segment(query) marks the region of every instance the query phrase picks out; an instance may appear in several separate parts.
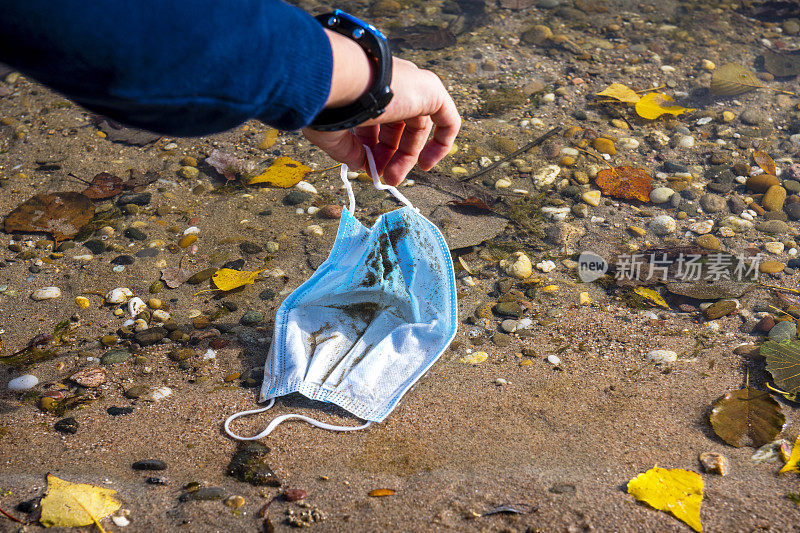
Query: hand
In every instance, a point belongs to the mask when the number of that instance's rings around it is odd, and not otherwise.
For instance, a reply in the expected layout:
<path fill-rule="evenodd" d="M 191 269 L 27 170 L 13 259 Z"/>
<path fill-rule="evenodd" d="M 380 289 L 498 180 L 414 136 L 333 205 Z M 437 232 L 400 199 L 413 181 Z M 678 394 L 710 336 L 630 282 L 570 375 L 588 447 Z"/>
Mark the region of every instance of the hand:
<path fill-rule="evenodd" d="M 308 140 L 322 149 L 334 159 L 356 169 L 366 168 L 366 154 L 362 144 L 372 148 L 378 171 L 388 185 L 398 185 L 417 163 L 422 170 L 428 170 L 448 154 L 461 125 L 461 119 L 453 101 L 441 81 L 434 73 L 418 68 L 414 63 L 394 57 L 393 61 L 392 88 L 394 96 L 383 114 L 352 129 L 334 132 L 321 132 L 307 128 L 302 131 Z M 370 83 L 368 73 L 364 84 L 364 66 L 357 61 L 347 61 L 348 56 L 340 57 L 338 64 L 349 71 L 337 74 L 337 45 L 351 46 L 330 35 L 334 54 L 334 73 L 328 107 L 339 107 L 356 99 Z M 355 52 L 351 48 L 346 51 L 350 59 Z M 341 96 L 346 89 L 351 95 Z M 435 134 L 428 140 L 432 128 Z M 361 51 L 364 60 L 367 56 Z M 343 88 L 337 91 L 337 85 Z"/>

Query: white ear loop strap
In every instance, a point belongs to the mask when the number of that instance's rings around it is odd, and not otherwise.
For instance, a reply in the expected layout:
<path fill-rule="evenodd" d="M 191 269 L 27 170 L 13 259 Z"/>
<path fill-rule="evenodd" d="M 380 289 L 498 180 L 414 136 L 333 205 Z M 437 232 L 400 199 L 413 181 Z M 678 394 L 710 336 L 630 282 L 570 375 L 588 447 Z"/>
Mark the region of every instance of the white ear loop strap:
<path fill-rule="evenodd" d="M 234 439 L 244 441 L 258 440 L 267 436 L 279 425 L 287 420 L 294 419 L 302 420 L 318 428 L 334 431 L 354 431 L 364 429 L 372 425 L 371 420 L 360 426 L 338 426 L 325 423 L 303 415 L 293 414 L 280 415 L 272 420 L 265 430 L 254 436 L 250 437 L 239 436 L 231 431 L 229 425 L 236 419 L 242 416 L 260 413 L 267 411 L 274 405 L 275 400 L 273 397 L 265 407 L 257 409 L 239 412 L 227 418 L 224 424 L 224 429 L 227 434 Z"/>
<path fill-rule="evenodd" d="M 386 185 L 380 182 L 373 154 L 368 146 L 363 145 L 366 151 L 368 166 L 374 185 L 377 189 L 387 191 L 395 197 L 399 201 L 410 208 L 414 209 L 412 203 L 401 193 L 393 186 Z M 340 177 L 344 184 L 344 187 L 347 193 L 350 206 L 350 211 L 353 215 L 356 205 L 352 187 L 347 177 L 347 173 L 349 169 L 347 165 L 341 164 Z"/>

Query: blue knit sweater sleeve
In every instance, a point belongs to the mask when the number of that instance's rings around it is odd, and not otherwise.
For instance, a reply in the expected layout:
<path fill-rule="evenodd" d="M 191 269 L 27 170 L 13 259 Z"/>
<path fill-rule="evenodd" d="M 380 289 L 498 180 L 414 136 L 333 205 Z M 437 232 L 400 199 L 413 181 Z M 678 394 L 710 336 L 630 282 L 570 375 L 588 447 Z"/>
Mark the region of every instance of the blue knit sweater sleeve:
<path fill-rule="evenodd" d="M 0 0 L 0 59 L 91 110 L 135 126 L 170 135 L 193 136 L 223 131 L 254 117 L 280 129 L 295 129 L 308 125 L 325 104 L 330 88 L 332 57 L 329 41 L 321 27 L 309 14 L 278 0 L 105 0 L 94 2 L 83 0 Z"/>

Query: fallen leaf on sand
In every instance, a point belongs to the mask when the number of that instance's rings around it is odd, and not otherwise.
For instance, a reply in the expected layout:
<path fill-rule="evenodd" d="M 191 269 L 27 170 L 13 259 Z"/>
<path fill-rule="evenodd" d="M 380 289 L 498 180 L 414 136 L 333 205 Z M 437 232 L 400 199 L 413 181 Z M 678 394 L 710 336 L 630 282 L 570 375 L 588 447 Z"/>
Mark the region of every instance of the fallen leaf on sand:
<path fill-rule="evenodd" d="M 669 512 L 698 532 L 702 531 L 700 516 L 704 484 L 701 476 L 697 473 L 681 469 L 664 469 L 656 466 L 632 479 L 628 484 L 628 493 L 658 510 Z"/>
<path fill-rule="evenodd" d="M 731 445 L 737 447 L 749 446 L 758 447 L 773 441 L 781 431 L 785 422 L 785 417 L 781 410 L 780 404 L 765 391 L 761 391 L 747 387 L 743 389 L 729 392 L 715 402 L 710 417 L 710 421 L 715 432 L 722 440 Z"/>
<path fill-rule="evenodd" d="M 161 278 L 169 288 L 176 288 L 186 282 L 192 274 L 191 271 L 184 269 L 180 266 L 175 267 L 164 268 L 161 272 Z"/>
<path fill-rule="evenodd" d="M 222 268 L 213 274 L 212 279 L 217 288 L 224 291 L 228 291 L 245 285 L 254 283 L 259 273 L 263 272 L 265 269 L 254 271 L 239 271 L 234 269 Z"/>
<path fill-rule="evenodd" d="M 106 172 L 102 172 L 94 176 L 90 184 L 81 194 L 93 200 L 98 200 L 111 198 L 123 192 L 125 189 L 121 178 L 115 175 Z"/>
<path fill-rule="evenodd" d="M 782 391 L 788 394 L 796 394 L 800 392 L 800 341 L 784 340 L 779 342 L 774 340 L 768 340 L 761 345 L 760 354 L 765 358 L 767 371 L 772 375 L 775 386 Z"/>
<path fill-rule="evenodd" d="M 47 478 L 48 485 L 46 495 L 41 501 L 42 514 L 39 522 L 46 527 L 78 527 L 96 524 L 103 518 L 108 516 L 120 508 L 121 504 L 113 497 L 116 491 L 85 484 L 78 484 L 67 482 L 48 473 Z"/>
<path fill-rule="evenodd" d="M 669 309 L 669 306 L 660 294 L 654 290 L 643 287 L 635 287 L 634 292 L 652 304 L 668 309 Z"/>
<path fill-rule="evenodd" d="M 283 156 L 277 158 L 269 168 L 263 173 L 252 178 L 249 183 L 250 185 L 264 183 L 268 185 L 285 188 L 292 187 L 304 178 L 312 169 L 288 157 Z"/>
<path fill-rule="evenodd" d="M 395 490 L 391 489 L 375 489 L 371 491 L 367 494 L 371 497 L 382 497 L 391 496 L 395 494 Z"/>
<path fill-rule="evenodd" d="M 767 174 L 774 176 L 776 175 L 776 169 L 774 161 L 766 152 L 759 150 L 755 150 L 752 155 L 754 162 Z"/>
<path fill-rule="evenodd" d="M 716 69 L 713 73 L 710 87 L 712 94 L 723 96 L 732 96 L 744 93 L 754 89 L 765 87 L 753 72 L 744 66 L 734 63 L 727 63 Z"/>
<path fill-rule="evenodd" d="M 648 202 L 650 193 L 652 188 L 651 184 L 652 178 L 642 169 L 631 167 L 617 167 L 600 170 L 596 177 L 596 183 L 601 189 L 604 195 L 620 199 L 638 200 L 644 202 Z"/>
<path fill-rule="evenodd" d="M 786 462 L 786 463 L 781 469 L 778 473 L 784 473 L 793 471 L 800 472 L 800 434 L 795 441 L 790 456 Z"/>
<path fill-rule="evenodd" d="M 472 196 L 474 197 L 469 197 L 462 200 L 452 200 L 447 203 L 452 206 L 461 207 L 468 207 L 486 211 L 491 212 L 491 208 L 484 201 L 479 198 Z"/>
<path fill-rule="evenodd" d="M 232 155 L 215 149 L 209 155 L 204 161 L 211 166 L 221 174 L 229 181 L 235 179 L 237 174 L 243 174 L 252 171 L 253 165 L 243 160 Z"/>
<path fill-rule="evenodd" d="M 12 211 L 5 219 L 4 230 L 9 233 L 14 232 L 32 233 L 39 232 L 50 234 L 57 241 L 72 238 L 93 218 L 95 209 L 90 199 L 81 193 L 73 192 L 62 192 L 35 196 L 24 202 Z"/>
<path fill-rule="evenodd" d="M 595 95 L 615 99 L 627 103 L 636 104 L 642 97 L 630 88 L 620 83 L 612 83 L 609 87 L 598 93 Z"/>
<path fill-rule="evenodd" d="M 672 97 L 659 93 L 649 93 L 636 102 L 635 109 L 637 114 L 643 118 L 653 120 L 664 114 L 671 114 L 676 116 L 686 112 L 692 111 L 695 109 L 688 109 L 682 106 L 672 104 L 676 101 Z"/>

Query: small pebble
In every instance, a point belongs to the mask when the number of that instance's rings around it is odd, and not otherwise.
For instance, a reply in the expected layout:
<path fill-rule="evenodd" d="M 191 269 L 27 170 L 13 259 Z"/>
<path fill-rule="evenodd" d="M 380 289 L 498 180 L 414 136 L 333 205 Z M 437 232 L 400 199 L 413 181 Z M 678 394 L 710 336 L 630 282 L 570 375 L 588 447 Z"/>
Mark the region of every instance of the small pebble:
<path fill-rule="evenodd" d="M 309 236 L 320 237 L 324 235 L 324 229 L 319 225 L 314 224 L 310 225 L 303 229 L 303 234 Z"/>
<path fill-rule="evenodd" d="M 659 215 L 652 220 L 650 224 L 650 229 L 657 235 L 667 235 L 673 233 L 677 227 L 675 219 L 667 215 Z"/>
<path fill-rule="evenodd" d="M 677 353 L 673 351 L 669 350 L 652 350 L 646 354 L 646 359 L 654 363 L 658 364 L 662 364 L 671 363 L 677 361 Z"/>
<path fill-rule="evenodd" d="M 167 465 L 164 461 L 156 459 L 145 459 L 143 460 L 137 461 L 132 464 L 132 468 L 135 470 L 146 471 L 157 471 L 166 470 Z"/>
<path fill-rule="evenodd" d="M 561 364 L 561 360 L 558 356 L 554 354 L 550 354 L 547 358 L 547 361 L 551 364 L 555 366 L 559 366 Z"/>
<path fill-rule="evenodd" d="M 122 304 L 126 302 L 135 295 L 132 290 L 126 287 L 120 287 L 110 291 L 105 295 L 105 299 L 106 303 L 115 304 Z"/>
<path fill-rule="evenodd" d="M 76 434 L 79 428 L 79 424 L 74 417 L 68 417 L 60 420 L 55 423 L 53 427 L 56 431 L 67 434 Z"/>
<path fill-rule="evenodd" d="M 8 382 L 8 390 L 13 391 L 26 391 L 34 387 L 39 383 L 39 379 L 35 376 L 31 374 L 26 374 L 17 377 L 13 379 Z"/>
<path fill-rule="evenodd" d="M 56 287 L 45 287 L 35 290 L 31 295 L 31 299 L 38 301 L 60 298 L 62 296 L 62 292 L 60 288 Z"/>
<path fill-rule="evenodd" d="M 716 452 L 704 452 L 700 454 L 699 459 L 703 467 L 705 472 L 718 474 L 721 476 L 725 476 L 729 470 L 728 462 L 725 456 Z"/>

